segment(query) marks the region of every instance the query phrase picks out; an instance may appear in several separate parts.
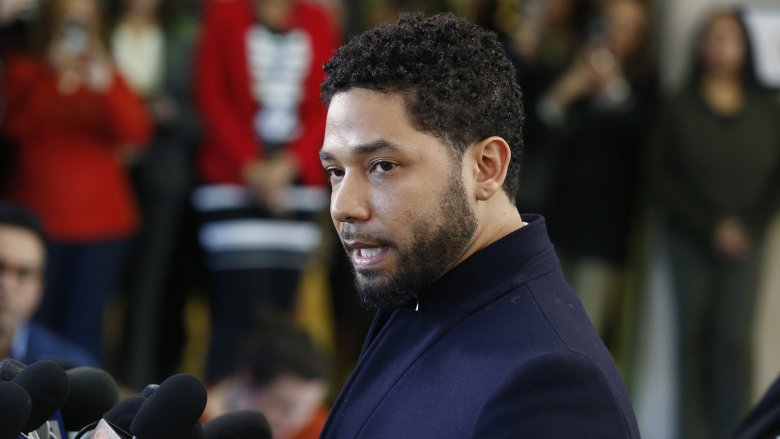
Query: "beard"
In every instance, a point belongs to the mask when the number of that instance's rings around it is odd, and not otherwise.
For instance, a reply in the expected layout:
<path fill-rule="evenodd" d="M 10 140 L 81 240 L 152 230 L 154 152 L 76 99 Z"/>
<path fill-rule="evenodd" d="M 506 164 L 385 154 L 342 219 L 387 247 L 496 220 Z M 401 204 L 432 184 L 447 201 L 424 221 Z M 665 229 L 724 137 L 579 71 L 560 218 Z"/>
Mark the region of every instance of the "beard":
<path fill-rule="evenodd" d="M 475 214 L 467 202 L 466 192 L 459 172 L 453 172 L 447 187 L 440 196 L 435 212 L 413 220 L 408 228 L 409 234 L 402 246 L 391 240 L 385 239 L 378 242 L 394 250 L 398 260 L 396 269 L 390 273 L 383 273 L 379 270 L 363 270 L 358 272 L 353 268 L 356 289 L 363 304 L 370 308 L 387 310 L 391 309 L 413 307 L 420 292 L 435 282 L 451 268 L 465 251 L 471 242 L 478 224 Z"/>

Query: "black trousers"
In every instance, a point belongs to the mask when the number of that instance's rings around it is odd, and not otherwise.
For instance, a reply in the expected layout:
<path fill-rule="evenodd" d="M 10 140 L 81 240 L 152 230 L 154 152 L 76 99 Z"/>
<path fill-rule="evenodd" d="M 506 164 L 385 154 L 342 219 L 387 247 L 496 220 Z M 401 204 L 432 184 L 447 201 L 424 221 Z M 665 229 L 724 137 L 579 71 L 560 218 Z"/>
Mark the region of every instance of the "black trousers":
<path fill-rule="evenodd" d="M 763 255 L 761 240 L 756 239 L 748 256 L 742 260 L 729 259 L 715 252 L 711 240 L 701 239 L 677 225 L 669 225 L 668 230 L 668 255 L 670 263 L 677 311 L 677 351 L 679 376 L 680 438 L 728 438 L 746 412 L 750 401 L 752 366 L 752 347 L 751 338 Z"/>

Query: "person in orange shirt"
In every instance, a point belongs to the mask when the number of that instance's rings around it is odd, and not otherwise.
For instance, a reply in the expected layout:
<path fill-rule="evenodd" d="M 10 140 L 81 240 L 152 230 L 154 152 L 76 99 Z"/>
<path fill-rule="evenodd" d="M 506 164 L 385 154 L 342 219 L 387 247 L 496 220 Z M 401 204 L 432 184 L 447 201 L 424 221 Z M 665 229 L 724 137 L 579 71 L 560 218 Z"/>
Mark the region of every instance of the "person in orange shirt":
<path fill-rule="evenodd" d="M 240 350 L 235 368 L 224 378 L 210 387 L 204 419 L 209 420 L 235 410 L 256 410 L 262 412 L 267 418 L 275 439 L 317 439 L 327 417 L 327 410 L 323 403 L 326 391 L 326 365 L 323 357 L 307 334 L 266 313 L 253 328 Z"/>
<path fill-rule="evenodd" d="M 13 167 L 6 198 L 37 213 L 50 235 L 46 281 L 47 289 L 38 317 L 51 328 L 84 347 L 97 357 L 101 356 L 103 311 L 106 300 L 115 289 L 138 217 L 125 171 L 125 165 L 146 142 L 150 134 L 150 124 L 144 107 L 112 65 L 100 37 L 101 23 L 97 5 L 94 0 L 53 0 L 42 4 L 35 56 L 9 59 L 4 77 L 5 105 L 8 111 L 3 129 L 6 135 L 19 144 L 19 155 Z"/>

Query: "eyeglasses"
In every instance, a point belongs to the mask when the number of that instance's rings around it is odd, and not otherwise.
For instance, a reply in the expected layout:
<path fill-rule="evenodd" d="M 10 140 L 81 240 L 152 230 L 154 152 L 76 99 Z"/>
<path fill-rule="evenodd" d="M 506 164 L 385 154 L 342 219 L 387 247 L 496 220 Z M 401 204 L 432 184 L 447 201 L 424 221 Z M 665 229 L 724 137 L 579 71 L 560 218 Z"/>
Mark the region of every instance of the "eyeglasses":
<path fill-rule="evenodd" d="M 10 276 L 14 276 L 19 283 L 28 283 L 39 279 L 42 273 L 42 267 L 26 266 L 23 265 L 19 266 L 15 266 L 6 262 L 7 261 L 0 260 L 0 277 Z"/>

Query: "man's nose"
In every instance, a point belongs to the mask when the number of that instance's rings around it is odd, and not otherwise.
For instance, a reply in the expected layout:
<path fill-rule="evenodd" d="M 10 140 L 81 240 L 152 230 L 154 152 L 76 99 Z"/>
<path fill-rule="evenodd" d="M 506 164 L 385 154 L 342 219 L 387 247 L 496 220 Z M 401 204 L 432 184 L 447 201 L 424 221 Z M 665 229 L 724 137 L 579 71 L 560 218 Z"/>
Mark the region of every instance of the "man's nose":
<path fill-rule="evenodd" d="M 11 291 L 18 282 L 18 279 L 15 272 L 12 271 L 14 270 L 4 269 L 0 265 L 0 295 L 2 295 L 9 291 Z"/>
<path fill-rule="evenodd" d="M 330 209 L 333 220 L 339 222 L 361 222 L 366 221 L 370 218 L 371 212 L 368 194 L 368 181 L 357 174 L 347 172 L 338 186 L 334 187 L 331 197 L 331 204 Z"/>

